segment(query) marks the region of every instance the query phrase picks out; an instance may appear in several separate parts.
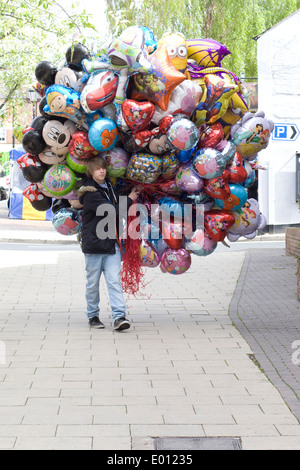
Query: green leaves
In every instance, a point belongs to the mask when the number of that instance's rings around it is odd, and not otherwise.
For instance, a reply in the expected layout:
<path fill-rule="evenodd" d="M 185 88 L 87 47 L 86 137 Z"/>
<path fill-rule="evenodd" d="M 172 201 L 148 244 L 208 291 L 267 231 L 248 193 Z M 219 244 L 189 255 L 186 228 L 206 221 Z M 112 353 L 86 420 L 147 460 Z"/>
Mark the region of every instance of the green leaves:
<path fill-rule="evenodd" d="M 80 12 L 79 7 L 69 14 L 57 0 L 0 0 L 0 83 L 2 99 L 0 103 L 0 107 L 7 103 L 6 107 L 13 106 L 16 102 L 23 103 L 23 90 L 36 83 L 34 71 L 37 64 L 42 60 L 49 60 L 57 64 L 61 65 L 66 50 L 72 42 L 72 37 L 76 31 L 78 41 L 84 40 L 84 30 L 88 29 L 95 30 L 89 15 L 84 10 Z"/>

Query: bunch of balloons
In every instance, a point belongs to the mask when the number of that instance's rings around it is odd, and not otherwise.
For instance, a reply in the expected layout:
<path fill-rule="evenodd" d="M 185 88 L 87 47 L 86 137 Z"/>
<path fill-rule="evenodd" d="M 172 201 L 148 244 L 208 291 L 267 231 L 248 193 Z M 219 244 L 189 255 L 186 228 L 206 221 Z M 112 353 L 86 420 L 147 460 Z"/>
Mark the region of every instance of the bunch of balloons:
<path fill-rule="evenodd" d="M 140 237 L 139 262 L 144 267 L 160 267 L 162 271 L 177 275 L 187 272 L 191 264 L 191 255 L 208 256 L 225 237 L 234 242 L 241 236 L 252 238 L 267 224 L 255 199 L 248 199 L 247 188 L 254 180 L 258 152 L 266 147 L 274 126 L 265 116 L 265 112 L 250 113 L 243 97 L 241 83 L 236 75 L 221 66 L 222 59 L 230 53 L 225 46 L 211 39 L 187 39 L 180 33 L 166 34 L 157 41 L 150 29 L 135 26 L 127 28 L 119 37 L 115 38 L 105 52 L 93 53 L 81 44 L 72 45 L 66 52 L 65 65 L 59 69 L 49 61 L 43 61 L 36 66 L 37 90 L 41 93 L 40 114 L 25 131 L 22 144 L 26 152 L 19 160 L 24 176 L 31 183 L 23 193 L 37 210 L 45 210 L 52 207 L 54 213 L 53 224 L 55 229 L 66 235 L 80 232 L 80 208 L 77 193 L 88 159 L 101 154 L 108 162 L 108 173 L 115 185 L 124 188 L 139 185 L 143 187 L 139 201 L 146 212 L 146 223 L 157 227 L 157 237 Z M 200 204 L 204 209 L 202 223 L 197 222 L 194 216 Z M 153 216 L 151 208 L 157 203 L 161 208 L 160 213 Z M 187 204 L 191 210 L 192 217 L 182 217 Z M 166 209 L 172 209 L 169 219 L 163 216 Z M 181 215 L 174 217 L 178 209 Z"/>

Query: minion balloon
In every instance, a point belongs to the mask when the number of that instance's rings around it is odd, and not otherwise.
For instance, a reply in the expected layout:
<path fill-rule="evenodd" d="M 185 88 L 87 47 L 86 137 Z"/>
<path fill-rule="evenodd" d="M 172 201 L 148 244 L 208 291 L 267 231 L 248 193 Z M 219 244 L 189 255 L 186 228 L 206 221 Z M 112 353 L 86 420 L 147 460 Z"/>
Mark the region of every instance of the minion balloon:
<path fill-rule="evenodd" d="M 174 34 L 164 34 L 158 43 L 158 47 L 161 45 L 165 46 L 169 57 L 173 66 L 180 72 L 185 73 L 187 66 L 188 52 L 187 43 L 185 37 L 180 33 L 176 33 Z"/>

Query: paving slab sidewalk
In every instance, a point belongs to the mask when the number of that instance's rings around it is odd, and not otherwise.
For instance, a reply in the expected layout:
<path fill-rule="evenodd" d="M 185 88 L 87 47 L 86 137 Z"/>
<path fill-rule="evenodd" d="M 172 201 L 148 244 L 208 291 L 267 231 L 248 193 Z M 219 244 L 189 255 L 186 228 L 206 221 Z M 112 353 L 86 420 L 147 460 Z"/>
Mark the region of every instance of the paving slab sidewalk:
<path fill-rule="evenodd" d="M 106 325 L 105 331 L 90 330 L 84 315 L 84 269 L 82 253 L 77 248 L 63 253 L 52 247 L 50 251 L 31 251 L 17 250 L 0 252 L 0 343 L 5 349 L 5 359 L 0 366 L 0 449 L 136 449 L 153 449 L 153 437 L 205 437 L 228 436 L 241 438 L 243 449 L 300 449 L 300 425 L 277 389 L 251 359 L 254 352 L 232 322 L 228 312 L 246 256 L 246 251 L 222 252 L 215 253 L 206 258 L 194 257 L 191 269 L 180 277 L 161 273 L 159 269 L 148 269 L 146 275 L 147 286 L 141 297 L 127 299 L 131 329 L 120 334 L 112 330 L 106 287 L 102 285 L 102 307 L 101 318 Z"/>

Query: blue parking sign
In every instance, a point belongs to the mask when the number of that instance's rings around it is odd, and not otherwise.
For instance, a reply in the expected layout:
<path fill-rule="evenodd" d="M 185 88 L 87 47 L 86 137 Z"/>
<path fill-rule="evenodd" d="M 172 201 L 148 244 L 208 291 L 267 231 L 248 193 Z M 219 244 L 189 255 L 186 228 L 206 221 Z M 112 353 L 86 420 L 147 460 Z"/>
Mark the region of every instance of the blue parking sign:
<path fill-rule="evenodd" d="M 298 128 L 296 124 L 279 123 L 275 123 L 274 125 L 274 129 L 272 135 L 272 140 L 289 141 L 295 141 L 298 137 L 300 133 Z"/>

